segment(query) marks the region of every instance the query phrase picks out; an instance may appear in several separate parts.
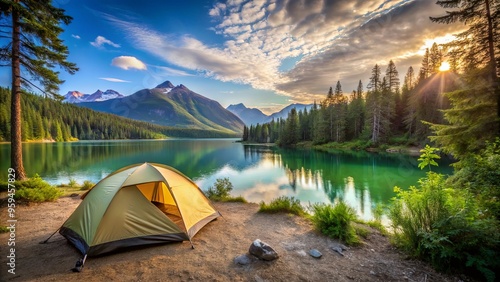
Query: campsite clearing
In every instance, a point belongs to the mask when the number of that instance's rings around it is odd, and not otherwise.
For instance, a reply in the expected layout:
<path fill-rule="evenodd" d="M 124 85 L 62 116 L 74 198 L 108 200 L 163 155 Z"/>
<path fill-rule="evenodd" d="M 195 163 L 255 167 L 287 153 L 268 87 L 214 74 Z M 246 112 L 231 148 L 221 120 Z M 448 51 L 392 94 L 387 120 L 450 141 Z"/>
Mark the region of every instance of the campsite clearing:
<path fill-rule="evenodd" d="M 445 275 L 437 272 L 422 262 L 408 259 L 388 243 L 388 239 L 373 230 L 362 246 L 349 248 L 343 257 L 331 249 L 337 242 L 317 233 L 306 219 L 285 214 L 262 214 L 257 212 L 259 205 L 238 203 L 214 203 L 215 208 L 224 216 L 204 226 L 193 239 L 194 250 L 188 242 L 167 244 L 144 247 L 104 256 L 88 258 L 82 273 L 74 273 L 69 270 L 82 255 L 58 233 L 46 244 L 40 244 L 65 221 L 81 201 L 79 197 L 64 197 L 54 202 L 17 206 L 16 247 L 15 245 L 16 265 L 15 275 L 7 272 L 7 259 L 5 253 L 9 233 L 0 234 L 1 253 L 0 280 L 27 281 L 206 281 L 468 281 L 465 277 Z M 257 238 L 271 245 L 278 253 L 280 258 L 272 262 L 254 261 L 248 265 L 241 266 L 234 263 L 233 259 L 239 255 L 247 253 L 250 245 Z M 7 219 L 6 201 L 1 200 L 0 218 L 2 223 Z M 322 258 L 316 259 L 306 254 L 312 249 L 317 249 L 323 254 Z"/>

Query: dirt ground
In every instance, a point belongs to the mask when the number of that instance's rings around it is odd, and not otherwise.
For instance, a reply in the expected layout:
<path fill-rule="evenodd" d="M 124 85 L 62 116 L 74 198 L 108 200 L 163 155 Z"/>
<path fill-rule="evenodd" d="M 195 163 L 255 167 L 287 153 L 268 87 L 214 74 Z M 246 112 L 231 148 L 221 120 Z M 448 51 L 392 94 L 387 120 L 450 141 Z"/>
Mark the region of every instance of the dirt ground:
<path fill-rule="evenodd" d="M 82 255 L 57 233 L 47 244 L 39 244 L 57 229 L 74 210 L 81 201 L 78 197 L 63 197 L 55 202 L 20 206 L 16 208 L 17 219 L 15 237 L 15 249 L 16 263 L 15 274 L 7 273 L 7 258 L 9 233 L 0 234 L 1 259 L 0 280 L 5 281 L 258 281 L 451 281 L 468 281 L 460 276 L 444 275 L 436 272 L 429 266 L 419 261 L 410 260 L 389 244 L 388 239 L 374 230 L 360 247 L 350 247 L 342 256 L 331 249 L 337 242 L 317 233 L 306 219 L 286 214 L 262 214 L 257 212 L 259 206 L 255 204 L 227 203 L 214 203 L 215 206 L 224 216 L 208 224 L 193 238 L 194 250 L 188 242 L 157 245 L 95 258 L 88 259 L 82 272 L 73 274 L 70 270 Z M 257 238 L 271 245 L 279 254 L 279 259 L 270 262 L 254 260 L 248 265 L 242 266 L 234 263 L 234 257 L 247 253 L 251 243 Z M 3 225 L 7 219 L 7 212 L 4 201 L 0 210 L 0 218 Z M 317 249 L 323 254 L 322 258 L 316 259 L 307 254 L 310 249 Z"/>

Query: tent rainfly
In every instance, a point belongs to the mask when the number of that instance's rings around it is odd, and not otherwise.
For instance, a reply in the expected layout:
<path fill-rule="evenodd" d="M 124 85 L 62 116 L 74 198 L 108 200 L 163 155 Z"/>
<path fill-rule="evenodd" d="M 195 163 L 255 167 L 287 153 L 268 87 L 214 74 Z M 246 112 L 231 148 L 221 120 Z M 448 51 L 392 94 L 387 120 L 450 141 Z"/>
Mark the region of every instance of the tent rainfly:
<path fill-rule="evenodd" d="M 82 196 L 83 200 L 72 214 L 59 229 L 59 233 L 75 246 L 84 256 L 82 266 L 87 256 L 96 256 L 128 247 L 169 242 L 189 240 L 206 224 L 220 216 L 219 212 L 214 209 L 209 200 L 195 183 L 183 174 L 171 167 L 160 164 L 150 163 L 127 166 L 112 173 L 100 181 L 90 190 Z"/>

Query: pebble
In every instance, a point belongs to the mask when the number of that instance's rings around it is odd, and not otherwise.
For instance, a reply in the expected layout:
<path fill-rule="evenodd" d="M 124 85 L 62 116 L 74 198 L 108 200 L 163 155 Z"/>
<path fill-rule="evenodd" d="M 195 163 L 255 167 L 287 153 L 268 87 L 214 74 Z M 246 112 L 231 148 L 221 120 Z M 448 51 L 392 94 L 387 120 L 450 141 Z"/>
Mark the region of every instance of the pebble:
<path fill-rule="evenodd" d="M 312 249 L 309 251 L 309 255 L 313 257 L 318 259 L 322 257 L 322 253 L 316 249 Z"/>

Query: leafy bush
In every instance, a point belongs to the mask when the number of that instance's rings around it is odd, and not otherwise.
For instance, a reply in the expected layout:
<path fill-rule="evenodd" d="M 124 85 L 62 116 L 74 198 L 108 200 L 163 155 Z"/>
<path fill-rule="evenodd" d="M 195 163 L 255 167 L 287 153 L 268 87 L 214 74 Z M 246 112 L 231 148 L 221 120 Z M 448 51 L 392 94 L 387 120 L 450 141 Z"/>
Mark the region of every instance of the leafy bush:
<path fill-rule="evenodd" d="M 94 185 L 95 187 L 95 183 L 92 182 L 88 180 L 85 180 L 83 183 L 82 188 L 81 186 L 81 190 L 88 190 L 92 188 Z"/>
<path fill-rule="evenodd" d="M 259 212 L 272 213 L 276 213 L 280 212 L 289 213 L 301 216 L 306 215 L 306 212 L 303 206 L 301 205 L 299 200 L 292 197 L 282 196 L 272 200 L 269 204 L 262 202 L 260 204 Z"/>
<path fill-rule="evenodd" d="M 16 188 L 15 199 L 22 199 L 26 200 L 30 202 L 38 202 L 53 201 L 57 199 L 62 195 L 62 191 L 53 186 L 46 182 L 36 173 L 35 176 L 24 181 L 15 181 L 14 183 Z"/>
<path fill-rule="evenodd" d="M 229 180 L 229 178 L 218 178 L 220 179 L 216 179 L 214 186 L 209 187 L 209 188 L 205 193 L 207 197 L 211 200 L 215 201 L 230 202 L 241 202 L 246 203 L 246 201 L 243 197 L 239 196 L 237 197 L 233 197 L 229 194 L 233 189 L 233 185 Z"/>
<path fill-rule="evenodd" d="M 69 187 L 74 188 L 78 186 L 78 184 L 76 180 L 72 178 L 70 178 L 68 185 Z"/>
<path fill-rule="evenodd" d="M 344 201 L 340 201 L 334 206 L 322 203 L 320 204 L 313 204 L 311 207 L 313 214 L 311 220 L 318 231 L 332 238 L 339 239 L 350 245 L 359 243 L 359 239 L 356 234 L 356 231 L 352 225 L 352 221 L 356 220 L 356 214 L 353 208 L 348 205 Z"/>
<path fill-rule="evenodd" d="M 467 158 L 460 161 L 456 166 L 456 170 L 453 176 L 447 180 L 448 184 L 455 187 L 471 191 L 477 198 L 484 214 L 496 217 L 500 221 L 500 140 L 498 137 L 495 142 L 487 144 L 486 149 L 478 154 L 471 155 Z"/>
<path fill-rule="evenodd" d="M 466 191 L 453 189 L 446 186 L 445 177 L 429 171 L 426 178 L 420 179 L 418 187 L 412 186 L 407 192 L 395 187 L 397 195 L 393 200 L 389 214 L 394 232 L 394 242 L 412 255 L 431 262 L 439 270 L 464 269 L 474 269 L 482 273 L 486 279 L 492 282 L 495 278 L 494 270 L 500 268 L 500 240 L 498 223 L 494 220 L 485 218 L 480 212 L 473 196 Z"/>

